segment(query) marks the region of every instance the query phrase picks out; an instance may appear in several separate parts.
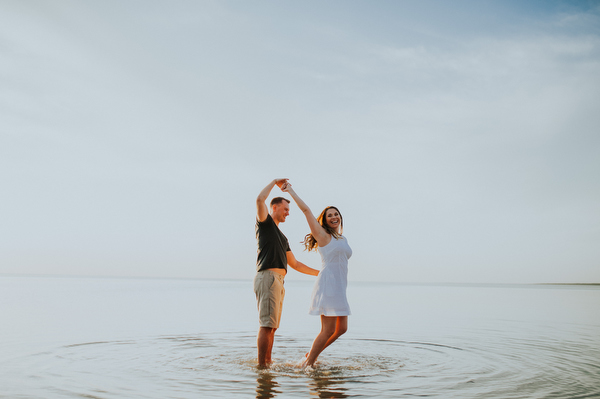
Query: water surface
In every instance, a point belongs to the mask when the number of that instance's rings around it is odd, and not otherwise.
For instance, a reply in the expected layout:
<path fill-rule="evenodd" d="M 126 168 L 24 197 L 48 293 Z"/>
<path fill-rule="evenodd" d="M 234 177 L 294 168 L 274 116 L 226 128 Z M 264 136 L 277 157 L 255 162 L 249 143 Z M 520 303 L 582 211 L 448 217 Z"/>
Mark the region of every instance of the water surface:
<path fill-rule="evenodd" d="M 348 333 L 326 350 L 315 370 L 301 370 L 295 367 L 319 330 L 319 319 L 307 314 L 312 283 L 287 278 L 284 314 L 274 349 L 275 365 L 269 370 L 257 370 L 255 361 L 256 307 L 250 281 L 0 277 L 0 398 L 180 398 L 369 397 L 390 398 L 422 396 L 448 398 L 600 398 L 600 288 L 591 286 L 476 286 L 351 283 L 348 294 L 352 309 Z"/>

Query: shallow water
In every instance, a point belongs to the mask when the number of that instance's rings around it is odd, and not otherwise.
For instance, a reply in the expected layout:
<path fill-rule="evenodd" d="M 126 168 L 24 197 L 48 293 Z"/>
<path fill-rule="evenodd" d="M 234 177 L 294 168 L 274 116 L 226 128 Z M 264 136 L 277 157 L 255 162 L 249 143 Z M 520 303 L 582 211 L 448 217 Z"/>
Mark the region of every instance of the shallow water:
<path fill-rule="evenodd" d="M 0 398 L 170 398 L 225 397 L 262 398 L 313 397 L 340 398 L 356 396 L 386 398 L 424 396 L 446 398 L 600 398 L 600 288 L 571 286 L 427 286 L 392 284 L 350 284 L 348 296 L 353 310 L 347 334 L 325 351 L 317 368 L 303 371 L 295 366 L 309 347 L 319 328 L 319 319 L 306 314 L 312 283 L 287 278 L 284 317 L 275 342 L 273 368 L 258 371 L 255 361 L 256 313 L 251 281 L 154 280 L 17 277 L 0 277 Z"/>

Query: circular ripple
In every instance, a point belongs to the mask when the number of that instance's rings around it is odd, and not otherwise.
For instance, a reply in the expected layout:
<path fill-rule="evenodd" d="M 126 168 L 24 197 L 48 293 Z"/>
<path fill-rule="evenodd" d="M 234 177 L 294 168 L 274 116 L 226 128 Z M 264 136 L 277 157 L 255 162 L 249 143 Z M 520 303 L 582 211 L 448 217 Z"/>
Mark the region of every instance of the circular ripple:
<path fill-rule="evenodd" d="M 347 397 L 354 396 L 377 397 L 421 396 L 474 398 L 535 397 L 591 397 L 600 393 L 600 367 L 595 352 L 581 343 L 543 339 L 517 339 L 497 333 L 482 336 L 478 342 L 465 342 L 460 345 L 381 339 L 341 339 L 323 354 L 314 369 L 300 369 L 297 365 L 310 346 L 312 340 L 280 337 L 276 340 L 273 367 L 260 371 L 256 366 L 255 335 L 238 333 L 153 337 L 131 340 L 79 343 L 59 347 L 22 359 L 22 366 L 26 364 L 30 379 L 37 384 L 39 392 L 51 392 L 63 397 L 93 397 L 98 398 L 137 397 L 141 398 L 176 397 L 246 397 L 271 398 L 281 394 L 285 397 L 305 397 L 309 394 L 319 397 Z"/>

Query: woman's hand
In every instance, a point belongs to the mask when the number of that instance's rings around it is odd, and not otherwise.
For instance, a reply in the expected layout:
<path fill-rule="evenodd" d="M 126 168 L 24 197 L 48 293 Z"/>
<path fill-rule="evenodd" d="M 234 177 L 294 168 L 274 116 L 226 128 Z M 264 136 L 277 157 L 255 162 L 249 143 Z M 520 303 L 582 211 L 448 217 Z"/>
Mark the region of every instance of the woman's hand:
<path fill-rule="evenodd" d="M 289 193 L 292 188 L 292 184 L 287 181 L 281 186 L 281 190 L 284 192 L 288 192 Z"/>

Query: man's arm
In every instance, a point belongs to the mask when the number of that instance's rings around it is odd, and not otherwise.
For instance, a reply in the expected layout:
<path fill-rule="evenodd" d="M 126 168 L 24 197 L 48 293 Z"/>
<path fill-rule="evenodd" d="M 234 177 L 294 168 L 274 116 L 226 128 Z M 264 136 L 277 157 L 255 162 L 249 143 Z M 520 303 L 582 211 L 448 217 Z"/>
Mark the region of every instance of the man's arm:
<path fill-rule="evenodd" d="M 301 273 L 316 276 L 319 274 L 319 271 L 308 266 L 297 260 L 291 251 L 287 251 L 286 253 L 288 265 L 297 271 Z"/>
<path fill-rule="evenodd" d="M 268 213 L 268 208 L 265 202 L 274 186 L 277 185 L 281 188 L 282 186 L 288 179 L 275 179 L 264 188 L 259 194 L 256 201 L 257 205 L 257 217 L 258 221 L 262 222 L 262 221 L 266 220 Z"/>

